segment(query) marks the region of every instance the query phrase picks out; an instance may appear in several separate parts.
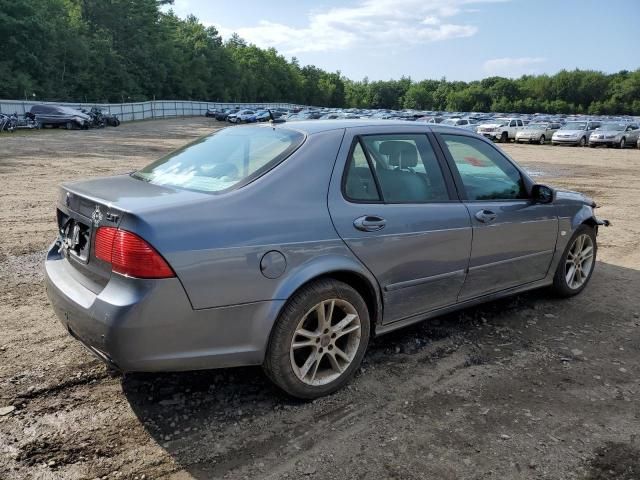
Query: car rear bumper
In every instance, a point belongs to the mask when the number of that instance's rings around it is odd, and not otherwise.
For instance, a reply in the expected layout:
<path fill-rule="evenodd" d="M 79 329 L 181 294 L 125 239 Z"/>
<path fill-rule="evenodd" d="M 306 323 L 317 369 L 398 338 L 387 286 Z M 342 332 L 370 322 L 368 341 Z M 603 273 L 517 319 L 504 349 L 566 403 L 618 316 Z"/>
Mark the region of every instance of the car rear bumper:
<path fill-rule="evenodd" d="M 49 251 L 45 264 L 45 274 L 47 294 L 56 314 L 67 331 L 99 358 L 113 367 L 123 371 L 178 371 L 262 364 L 271 328 L 284 301 L 269 301 L 197 310 L 193 309 L 179 280 L 175 278 L 156 280 L 133 279 L 114 274 L 101 292 L 97 294 L 82 285 L 70 271 L 73 267 L 59 255 L 55 247 Z"/>

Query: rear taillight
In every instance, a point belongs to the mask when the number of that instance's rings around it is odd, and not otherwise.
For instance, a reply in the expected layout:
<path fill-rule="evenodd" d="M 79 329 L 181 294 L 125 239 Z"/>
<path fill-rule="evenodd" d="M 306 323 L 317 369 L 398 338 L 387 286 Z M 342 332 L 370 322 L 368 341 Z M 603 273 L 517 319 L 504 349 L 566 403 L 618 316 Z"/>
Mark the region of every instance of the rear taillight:
<path fill-rule="evenodd" d="M 155 249 L 139 236 L 131 232 L 112 227 L 99 227 L 95 233 L 94 253 L 96 258 L 111 264 L 113 272 L 137 278 L 153 278 L 153 279 L 174 277 L 175 275 L 172 269 Z"/>

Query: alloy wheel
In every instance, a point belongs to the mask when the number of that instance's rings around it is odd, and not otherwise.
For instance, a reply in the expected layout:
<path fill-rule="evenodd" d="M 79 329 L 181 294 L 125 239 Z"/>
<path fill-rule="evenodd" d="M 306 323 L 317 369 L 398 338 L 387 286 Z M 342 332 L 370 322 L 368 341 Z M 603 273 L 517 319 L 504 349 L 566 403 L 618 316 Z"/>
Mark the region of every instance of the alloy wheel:
<path fill-rule="evenodd" d="M 292 368 L 297 378 L 305 384 L 315 386 L 328 384 L 342 375 L 351 364 L 356 355 L 361 339 L 361 323 L 360 318 L 355 307 L 345 300 L 334 298 L 319 302 L 305 314 L 298 324 L 292 338 L 290 349 L 290 359 Z"/>
<path fill-rule="evenodd" d="M 590 274 L 593 266 L 594 247 L 592 238 L 586 234 L 582 234 L 577 237 L 568 252 L 565 264 L 565 276 L 567 284 L 570 288 L 576 290 L 583 286 Z"/>

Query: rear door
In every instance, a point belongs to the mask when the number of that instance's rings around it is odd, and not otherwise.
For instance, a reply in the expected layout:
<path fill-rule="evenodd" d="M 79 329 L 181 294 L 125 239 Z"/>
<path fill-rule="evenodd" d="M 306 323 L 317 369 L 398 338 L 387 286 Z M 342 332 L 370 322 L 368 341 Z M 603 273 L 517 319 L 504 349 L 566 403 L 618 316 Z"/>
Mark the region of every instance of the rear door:
<path fill-rule="evenodd" d="M 390 323 L 455 303 L 464 281 L 471 247 L 471 225 L 467 209 L 456 197 L 452 177 L 441 154 L 437 155 L 432 135 L 421 129 L 389 126 L 385 128 L 375 127 L 347 129 L 333 174 L 329 191 L 329 210 L 337 231 L 351 250 L 376 277 L 381 288 L 384 305 L 384 323 Z"/>
<path fill-rule="evenodd" d="M 438 138 L 450 163 L 460 193 L 469 212 L 473 228 L 473 243 L 467 277 L 459 297 L 461 301 L 540 280 L 546 276 L 555 250 L 558 228 L 556 208 L 553 204 L 541 204 L 533 202 L 529 197 L 524 175 L 509 159 L 492 144 L 482 139 L 461 134 L 438 134 Z"/>

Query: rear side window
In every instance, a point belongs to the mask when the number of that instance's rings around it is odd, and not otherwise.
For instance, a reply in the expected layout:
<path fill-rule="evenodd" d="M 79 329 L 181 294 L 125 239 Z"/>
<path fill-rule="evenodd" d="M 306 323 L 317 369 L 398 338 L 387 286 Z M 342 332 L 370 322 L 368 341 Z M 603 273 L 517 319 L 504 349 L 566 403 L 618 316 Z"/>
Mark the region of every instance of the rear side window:
<path fill-rule="evenodd" d="M 356 201 L 380 201 L 380 196 L 377 189 L 372 171 L 360 142 L 354 146 L 348 166 L 345 185 L 345 193 L 347 198 Z"/>
<path fill-rule="evenodd" d="M 526 190 L 520 173 L 514 165 L 489 144 L 477 138 L 455 135 L 442 134 L 442 137 L 454 161 L 459 172 L 469 200 L 505 200 L 527 198 Z"/>
<path fill-rule="evenodd" d="M 369 135 L 361 137 L 354 148 L 348 163 L 345 178 L 345 196 L 351 200 L 362 201 L 383 201 L 387 203 L 419 203 L 448 201 L 449 197 L 444 178 L 434 151 L 425 135 L 406 134 L 408 135 Z"/>
<path fill-rule="evenodd" d="M 213 193 L 223 192 L 243 185 L 258 177 L 286 158 L 302 144 L 304 137 L 303 133 L 283 128 L 259 127 L 238 127 L 224 129 L 196 141 L 170 154 L 134 173 L 133 177 L 155 184 Z"/>

